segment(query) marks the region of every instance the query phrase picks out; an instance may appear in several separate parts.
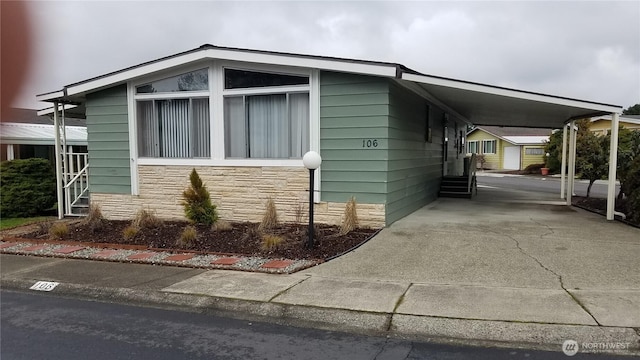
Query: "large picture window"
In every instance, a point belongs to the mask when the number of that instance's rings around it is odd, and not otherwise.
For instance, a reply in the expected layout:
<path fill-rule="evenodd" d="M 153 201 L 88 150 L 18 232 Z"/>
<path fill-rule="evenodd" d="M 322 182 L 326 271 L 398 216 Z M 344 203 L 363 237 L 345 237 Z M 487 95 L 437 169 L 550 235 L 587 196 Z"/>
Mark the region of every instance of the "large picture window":
<path fill-rule="evenodd" d="M 163 79 L 142 85 L 136 87 L 136 98 L 138 154 L 140 157 L 157 158 L 210 158 L 210 121 L 208 73 L 208 69 L 202 69 Z"/>
<path fill-rule="evenodd" d="M 309 149 L 309 126 L 310 118 L 308 77 L 262 73 L 225 69 L 225 89 L 235 89 L 224 96 L 225 152 L 227 158 L 249 158 L 278 159 L 301 158 Z"/>

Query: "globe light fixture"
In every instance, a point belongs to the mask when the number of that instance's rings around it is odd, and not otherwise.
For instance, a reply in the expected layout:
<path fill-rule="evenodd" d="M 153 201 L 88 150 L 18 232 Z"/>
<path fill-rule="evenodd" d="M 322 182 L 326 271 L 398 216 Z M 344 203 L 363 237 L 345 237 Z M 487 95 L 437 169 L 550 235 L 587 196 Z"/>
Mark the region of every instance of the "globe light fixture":
<path fill-rule="evenodd" d="M 307 248 L 312 249 L 314 242 L 314 228 L 313 223 L 314 201 L 314 173 L 317 168 L 321 165 L 322 159 L 318 153 L 314 151 L 308 151 L 303 157 L 303 163 L 305 167 L 309 170 L 310 181 L 309 182 L 309 216 L 308 235 Z"/>

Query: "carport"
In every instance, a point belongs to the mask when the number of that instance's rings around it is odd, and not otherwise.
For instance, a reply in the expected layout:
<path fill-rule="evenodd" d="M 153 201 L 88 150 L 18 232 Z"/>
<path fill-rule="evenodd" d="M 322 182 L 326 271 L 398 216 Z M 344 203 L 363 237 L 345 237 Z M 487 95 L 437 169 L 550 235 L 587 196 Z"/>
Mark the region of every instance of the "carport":
<path fill-rule="evenodd" d="M 607 206 L 607 220 L 614 220 L 615 196 L 615 187 L 617 160 L 619 113 L 623 112 L 620 106 L 517 90 L 506 88 L 410 72 L 403 72 L 400 77 L 402 83 L 420 93 L 470 124 L 476 125 L 525 127 L 563 129 L 562 167 L 561 180 L 561 198 L 566 200 L 566 204 L 570 206 L 573 192 L 575 173 L 576 136 L 575 121 L 580 119 L 612 114 Z"/>

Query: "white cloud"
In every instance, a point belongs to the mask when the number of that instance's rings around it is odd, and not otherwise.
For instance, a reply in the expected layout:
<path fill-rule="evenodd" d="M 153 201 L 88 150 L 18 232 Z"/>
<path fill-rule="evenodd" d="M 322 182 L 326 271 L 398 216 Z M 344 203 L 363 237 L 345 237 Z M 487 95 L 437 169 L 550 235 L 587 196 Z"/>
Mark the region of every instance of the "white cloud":
<path fill-rule="evenodd" d="M 425 73 L 627 106 L 640 101 L 640 2 L 548 2 L 410 2 L 394 1 L 352 2 L 263 1 L 259 2 L 50 2 L 30 2 L 36 33 L 34 66 L 19 102 L 20 106 L 39 107 L 34 100 L 35 94 L 59 89 L 64 85 L 193 48 L 205 43 L 226 46 L 396 62 Z"/>

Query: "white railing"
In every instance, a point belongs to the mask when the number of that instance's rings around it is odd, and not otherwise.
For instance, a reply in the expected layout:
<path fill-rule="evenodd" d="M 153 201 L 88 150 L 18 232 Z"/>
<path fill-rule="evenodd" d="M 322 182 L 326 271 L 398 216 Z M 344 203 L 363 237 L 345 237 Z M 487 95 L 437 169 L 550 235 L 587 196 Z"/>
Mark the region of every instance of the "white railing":
<path fill-rule="evenodd" d="M 73 209 L 78 206 L 81 201 L 81 199 L 88 196 L 89 185 L 88 178 L 88 153 L 66 153 L 66 159 L 64 179 L 65 181 L 64 189 L 65 209 L 65 215 L 78 215 L 77 213 L 73 213 Z"/>
<path fill-rule="evenodd" d="M 469 162 L 467 171 L 468 177 L 468 190 L 467 190 L 469 194 L 472 194 L 472 187 L 474 189 L 477 195 L 477 187 L 475 178 L 477 169 L 477 158 L 475 153 L 473 153 L 471 157 Z"/>

